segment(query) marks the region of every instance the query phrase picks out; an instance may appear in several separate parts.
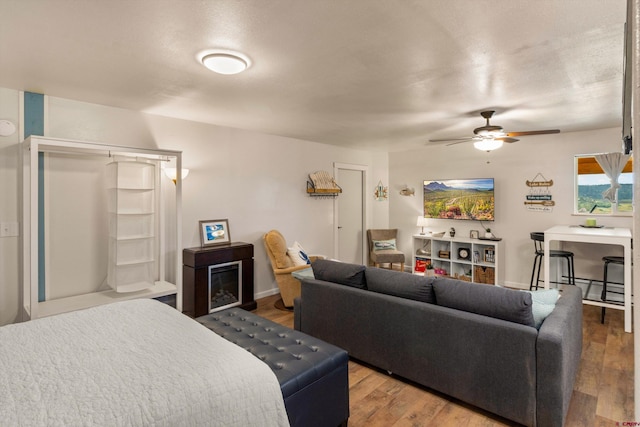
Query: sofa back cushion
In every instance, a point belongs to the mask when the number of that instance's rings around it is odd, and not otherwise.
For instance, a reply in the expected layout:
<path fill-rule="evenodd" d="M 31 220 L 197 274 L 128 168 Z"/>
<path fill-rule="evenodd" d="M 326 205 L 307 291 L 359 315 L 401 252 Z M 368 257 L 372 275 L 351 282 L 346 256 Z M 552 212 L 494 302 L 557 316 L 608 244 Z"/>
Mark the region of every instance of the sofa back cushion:
<path fill-rule="evenodd" d="M 435 296 L 432 285 L 434 279 L 430 277 L 419 276 L 396 271 L 387 270 L 373 267 L 367 267 L 365 273 L 367 288 L 371 291 L 404 298 L 429 303 L 435 303 Z"/>
<path fill-rule="evenodd" d="M 364 272 L 366 267 L 362 265 L 346 263 L 322 259 L 318 259 L 311 263 L 315 279 L 336 283 L 362 289 L 367 289 L 367 285 Z"/>
<path fill-rule="evenodd" d="M 471 283 L 452 279 L 438 278 L 433 283 L 437 304 L 443 306 L 482 315 L 535 327 L 535 323 L 532 313 L 532 298 L 530 293 L 490 285 Z"/>

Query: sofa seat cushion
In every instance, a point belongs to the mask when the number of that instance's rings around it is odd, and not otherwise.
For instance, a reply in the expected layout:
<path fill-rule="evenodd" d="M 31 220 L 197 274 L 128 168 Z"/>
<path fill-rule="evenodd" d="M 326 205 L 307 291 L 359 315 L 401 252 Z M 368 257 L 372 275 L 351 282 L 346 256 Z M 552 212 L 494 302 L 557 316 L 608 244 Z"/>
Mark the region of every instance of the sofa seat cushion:
<path fill-rule="evenodd" d="M 443 306 L 530 326 L 535 327 L 532 311 L 532 297 L 530 293 L 484 284 L 471 283 L 452 279 L 437 278 L 433 283 L 437 304 Z"/>
<path fill-rule="evenodd" d="M 365 266 L 361 265 L 340 262 L 329 260 L 319 259 L 311 263 L 315 279 L 336 283 L 361 289 L 367 289 L 365 274 Z"/>
<path fill-rule="evenodd" d="M 434 280 L 434 278 L 377 268 L 368 267 L 365 271 L 365 276 L 368 289 L 371 291 L 404 298 L 427 303 L 435 303 L 436 301 L 432 284 Z"/>

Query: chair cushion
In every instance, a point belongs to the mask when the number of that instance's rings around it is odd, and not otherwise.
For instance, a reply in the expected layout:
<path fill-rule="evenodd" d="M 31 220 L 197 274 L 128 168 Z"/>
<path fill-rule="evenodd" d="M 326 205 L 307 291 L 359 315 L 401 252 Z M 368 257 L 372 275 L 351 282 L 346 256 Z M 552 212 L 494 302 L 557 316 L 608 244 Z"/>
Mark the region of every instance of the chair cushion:
<path fill-rule="evenodd" d="M 429 303 L 436 303 L 435 296 L 432 284 L 434 280 L 434 278 L 405 273 L 377 268 L 370 267 L 365 269 L 365 276 L 368 289 L 371 291 L 399 297 Z"/>
<path fill-rule="evenodd" d="M 370 258 L 372 262 L 379 263 L 403 263 L 405 260 L 405 256 L 403 252 L 395 250 L 381 250 L 379 251 L 375 251 L 370 253 Z"/>
<path fill-rule="evenodd" d="M 300 244 L 296 240 L 292 247 L 288 248 L 287 253 L 293 262 L 294 265 L 297 266 L 306 265 L 311 263 L 308 256 Z"/>
<path fill-rule="evenodd" d="M 437 278 L 433 283 L 437 304 L 443 306 L 482 315 L 535 327 L 532 311 L 532 297 L 530 293 L 490 285 L 473 283 L 444 278 Z"/>
<path fill-rule="evenodd" d="M 272 230 L 265 235 L 265 240 L 272 255 L 276 263 L 276 267 L 280 269 L 288 268 L 294 266 L 292 261 L 287 254 L 287 249 L 286 242 L 283 237 L 278 231 Z"/>
<path fill-rule="evenodd" d="M 397 250 L 396 241 L 395 237 L 394 239 L 382 240 L 373 240 L 373 251 L 393 250 Z"/>
<path fill-rule="evenodd" d="M 319 259 L 311 263 L 315 279 L 326 281 L 349 286 L 361 289 L 366 289 L 365 268 L 366 266 L 321 259 Z"/>

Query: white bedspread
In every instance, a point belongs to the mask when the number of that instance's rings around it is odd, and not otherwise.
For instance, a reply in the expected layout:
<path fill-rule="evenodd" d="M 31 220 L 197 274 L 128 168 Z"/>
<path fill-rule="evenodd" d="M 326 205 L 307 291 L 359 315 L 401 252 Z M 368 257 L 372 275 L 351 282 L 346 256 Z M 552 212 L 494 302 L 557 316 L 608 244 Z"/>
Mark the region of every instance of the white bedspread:
<path fill-rule="evenodd" d="M 0 331 L 0 424 L 4 426 L 238 426 L 289 426 L 278 381 L 268 366 L 243 349 L 225 340 L 198 323 L 157 301 L 143 299 L 123 302 L 2 327 Z"/>

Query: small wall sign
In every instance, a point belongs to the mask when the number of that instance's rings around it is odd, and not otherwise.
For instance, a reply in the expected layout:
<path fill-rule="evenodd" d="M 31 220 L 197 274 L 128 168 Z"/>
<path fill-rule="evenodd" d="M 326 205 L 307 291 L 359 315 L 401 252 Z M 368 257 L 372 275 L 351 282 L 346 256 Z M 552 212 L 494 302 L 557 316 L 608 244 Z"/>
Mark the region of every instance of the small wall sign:
<path fill-rule="evenodd" d="M 553 184 L 553 180 L 547 180 L 540 172 L 531 180 L 527 180 L 525 185 L 529 188 L 529 192 L 525 197 L 524 205 L 528 211 L 551 212 L 555 203 L 552 199 L 552 196 L 549 189 Z"/>

